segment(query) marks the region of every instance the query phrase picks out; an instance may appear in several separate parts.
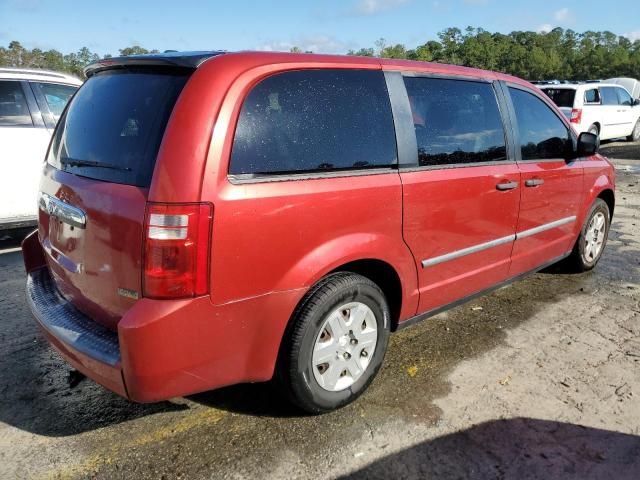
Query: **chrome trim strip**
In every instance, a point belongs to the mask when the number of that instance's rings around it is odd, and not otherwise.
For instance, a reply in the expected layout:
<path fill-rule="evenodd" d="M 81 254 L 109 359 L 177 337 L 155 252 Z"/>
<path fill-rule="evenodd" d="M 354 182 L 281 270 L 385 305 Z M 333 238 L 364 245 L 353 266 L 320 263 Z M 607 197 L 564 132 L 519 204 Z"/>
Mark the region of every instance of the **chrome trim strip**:
<path fill-rule="evenodd" d="M 462 257 L 470 254 L 475 253 L 513 241 L 516 239 L 516 235 L 510 235 L 505 237 L 500 238 L 459 250 L 433 258 L 423 260 L 422 263 L 423 268 Z"/>
<path fill-rule="evenodd" d="M 70 205 L 52 196 L 42 192 L 39 192 L 38 204 L 40 210 L 70 225 L 84 229 L 86 226 L 86 214 L 80 209 Z"/>
<path fill-rule="evenodd" d="M 567 217 L 545 224 L 520 232 L 516 234 L 516 239 L 525 238 L 542 232 L 562 225 L 570 223 L 575 222 L 577 216 L 570 216 L 572 217 Z"/>
<path fill-rule="evenodd" d="M 422 260 L 422 267 L 424 268 L 455 259 L 501 245 L 521 238 L 525 238 L 562 225 L 575 222 L 576 216 L 567 217 L 530 229 L 511 235 L 503 237 L 487 242 L 479 244 L 436 257 L 428 259 Z"/>

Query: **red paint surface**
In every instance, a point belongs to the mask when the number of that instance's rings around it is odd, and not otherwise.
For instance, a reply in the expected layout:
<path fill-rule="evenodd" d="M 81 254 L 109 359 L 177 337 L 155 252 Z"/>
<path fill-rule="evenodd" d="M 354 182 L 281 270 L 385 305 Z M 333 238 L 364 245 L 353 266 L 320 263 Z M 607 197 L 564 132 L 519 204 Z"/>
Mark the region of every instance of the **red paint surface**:
<path fill-rule="evenodd" d="M 244 97 L 260 79 L 277 71 L 306 68 L 363 68 L 417 71 L 495 79 L 529 85 L 514 77 L 461 67 L 401 61 L 297 54 L 242 53 L 221 55 L 205 62 L 193 75 L 180 96 L 166 130 L 149 190 L 85 179 L 46 167 L 40 190 L 85 210 L 89 219 L 86 230 L 73 229 L 40 213 L 39 238 L 46 251 L 46 260 L 61 292 L 82 312 L 119 333 L 122 364 L 113 369 L 70 350 L 55 339 L 48 337 L 74 366 L 108 388 L 137 401 L 154 401 L 241 382 L 271 379 L 283 333 L 295 307 L 309 287 L 327 273 L 351 261 L 369 259 L 384 261 L 396 271 L 403 287 L 400 321 L 456 300 L 542 264 L 571 248 L 591 203 L 605 189 L 613 190 L 613 169 L 600 155 L 574 162 L 548 162 L 410 172 L 233 185 L 226 175 L 236 121 Z M 214 206 L 210 275 L 211 295 L 181 300 L 128 299 L 117 294 L 118 287 L 141 293 L 144 210 L 147 202 L 211 202 Z M 424 269 L 420 261 L 505 236 L 573 214 L 577 221 L 539 237 L 521 240 Z M 28 269 L 42 263 L 42 252 L 30 244 L 23 249 Z M 518 189 L 501 192 L 494 185 L 509 180 L 521 182 Z M 545 184 L 532 190 L 523 188 L 527 178 L 544 178 Z M 81 273 L 72 273 L 67 267 L 81 264 Z"/>

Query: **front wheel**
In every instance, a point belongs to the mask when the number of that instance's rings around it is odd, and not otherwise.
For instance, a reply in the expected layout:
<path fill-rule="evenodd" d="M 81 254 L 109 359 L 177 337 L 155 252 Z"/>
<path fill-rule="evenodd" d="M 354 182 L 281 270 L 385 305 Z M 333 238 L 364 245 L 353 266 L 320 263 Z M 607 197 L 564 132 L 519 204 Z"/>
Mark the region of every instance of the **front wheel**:
<path fill-rule="evenodd" d="M 335 409 L 354 401 L 370 384 L 380 367 L 384 357 L 388 341 L 390 328 L 390 314 L 385 296 L 377 285 L 365 277 L 350 272 L 340 272 L 326 277 L 309 291 L 294 314 L 293 323 L 285 338 L 279 360 L 278 377 L 294 403 L 307 412 L 317 414 Z"/>
<path fill-rule="evenodd" d="M 638 119 L 633 130 L 631 135 L 627 137 L 627 140 L 632 142 L 639 141 L 640 139 L 640 119 Z"/>
<path fill-rule="evenodd" d="M 579 272 L 583 272 L 593 269 L 599 260 L 604 250 L 608 236 L 611 218 L 608 205 L 601 198 L 595 200 L 592 206 L 571 254 L 568 260 L 573 269 Z"/>

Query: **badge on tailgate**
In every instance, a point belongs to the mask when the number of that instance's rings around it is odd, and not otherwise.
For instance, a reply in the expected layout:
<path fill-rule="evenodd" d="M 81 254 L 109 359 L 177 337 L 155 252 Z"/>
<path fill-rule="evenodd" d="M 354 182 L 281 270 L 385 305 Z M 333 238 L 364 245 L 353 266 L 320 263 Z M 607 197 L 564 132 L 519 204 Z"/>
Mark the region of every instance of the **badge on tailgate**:
<path fill-rule="evenodd" d="M 70 205 L 54 197 L 43 192 L 39 192 L 39 198 L 38 203 L 40 210 L 41 210 L 58 219 L 70 225 L 84 229 L 86 225 L 86 214 L 80 209 Z"/>

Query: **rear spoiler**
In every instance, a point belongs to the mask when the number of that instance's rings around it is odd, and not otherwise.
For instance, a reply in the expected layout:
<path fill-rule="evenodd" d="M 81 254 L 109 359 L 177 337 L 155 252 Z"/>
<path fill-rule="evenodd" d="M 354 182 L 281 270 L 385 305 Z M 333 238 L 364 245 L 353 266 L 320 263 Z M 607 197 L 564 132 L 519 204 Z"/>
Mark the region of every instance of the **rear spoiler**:
<path fill-rule="evenodd" d="M 199 52 L 168 52 L 156 54 L 147 54 L 105 58 L 90 64 L 82 70 L 87 78 L 103 70 L 110 69 L 125 68 L 138 66 L 143 67 L 170 67 L 177 68 L 196 69 L 205 61 L 212 57 L 226 53 L 223 51 L 203 51 Z"/>

